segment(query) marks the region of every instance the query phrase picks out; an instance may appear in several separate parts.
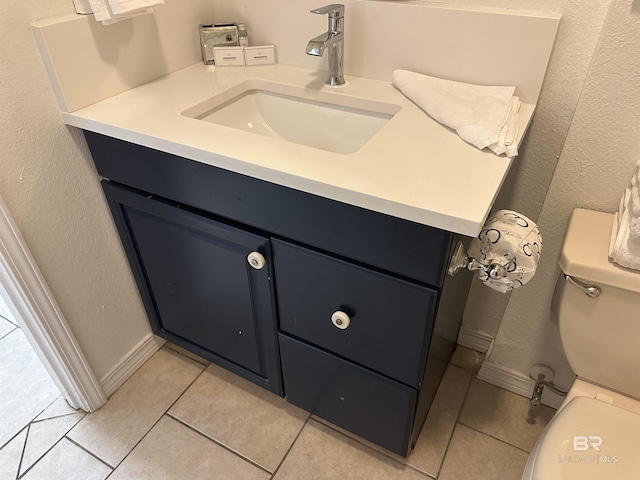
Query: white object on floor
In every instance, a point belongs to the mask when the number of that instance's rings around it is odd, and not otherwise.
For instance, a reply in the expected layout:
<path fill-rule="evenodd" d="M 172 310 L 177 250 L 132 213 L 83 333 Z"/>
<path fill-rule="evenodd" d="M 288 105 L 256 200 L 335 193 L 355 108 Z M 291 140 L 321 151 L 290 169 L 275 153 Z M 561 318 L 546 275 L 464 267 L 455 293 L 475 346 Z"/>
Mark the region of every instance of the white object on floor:
<path fill-rule="evenodd" d="M 640 270 L 640 240 L 636 240 L 631 233 L 631 226 L 634 219 L 631 214 L 631 206 L 633 194 L 631 189 L 627 188 L 622 196 L 620 204 L 619 211 L 614 214 L 614 218 L 609 247 L 609 256 L 613 262 L 623 267 Z M 640 220 L 639 216 L 635 221 Z"/>
<path fill-rule="evenodd" d="M 146 14 L 153 12 L 152 6 L 164 4 L 164 0 L 88 0 L 92 11 L 97 21 L 101 21 L 103 25 L 107 25 L 112 24 L 124 19 Z"/>
<path fill-rule="evenodd" d="M 517 113 L 520 107 L 520 99 L 514 95 L 515 86 L 481 86 L 441 79 L 404 70 L 394 70 L 393 75 L 393 83 L 410 99 L 437 121 L 455 130 L 462 139 L 480 149 L 487 148 L 499 155 L 504 153 L 509 157 L 514 157 L 518 154 L 515 140 L 518 128 Z"/>

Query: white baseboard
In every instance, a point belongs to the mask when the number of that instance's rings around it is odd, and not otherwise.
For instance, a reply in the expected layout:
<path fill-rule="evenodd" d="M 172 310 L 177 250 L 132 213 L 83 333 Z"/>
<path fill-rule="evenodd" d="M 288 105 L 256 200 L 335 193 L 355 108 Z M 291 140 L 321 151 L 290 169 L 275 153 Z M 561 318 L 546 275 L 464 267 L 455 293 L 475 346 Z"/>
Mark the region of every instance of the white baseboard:
<path fill-rule="evenodd" d="M 525 397 L 530 398 L 534 389 L 535 381 L 527 376 L 511 371 L 500 365 L 485 360 L 478 373 L 477 378 Z M 556 409 L 558 409 L 565 398 L 545 388 L 542 399 L 542 403 Z"/>
<path fill-rule="evenodd" d="M 163 346 L 166 341 L 150 333 L 133 348 L 108 372 L 99 381 L 102 388 L 106 396 L 109 397 L 139 368 L 157 351 Z"/>
<path fill-rule="evenodd" d="M 487 333 L 471 329 L 462 325 L 459 330 L 457 341 L 457 344 L 485 354 L 490 347 L 493 337 Z"/>

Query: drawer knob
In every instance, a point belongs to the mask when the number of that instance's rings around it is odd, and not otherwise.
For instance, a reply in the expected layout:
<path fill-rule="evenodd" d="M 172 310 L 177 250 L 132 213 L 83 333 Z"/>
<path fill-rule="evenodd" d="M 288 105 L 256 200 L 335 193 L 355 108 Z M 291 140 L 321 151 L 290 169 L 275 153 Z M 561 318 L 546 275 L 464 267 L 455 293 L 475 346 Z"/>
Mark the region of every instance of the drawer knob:
<path fill-rule="evenodd" d="M 345 329 L 349 327 L 350 323 L 350 318 L 345 312 L 341 311 L 337 311 L 332 314 L 331 319 L 332 323 L 339 329 Z"/>
<path fill-rule="evenodd" d="M 247 260 L 248 262 L 254 269 L 258 270 L 262 269 L 265 265 L 266 261 L 263 255 L 258 252 L 254 251 L 247 256 Z"/>

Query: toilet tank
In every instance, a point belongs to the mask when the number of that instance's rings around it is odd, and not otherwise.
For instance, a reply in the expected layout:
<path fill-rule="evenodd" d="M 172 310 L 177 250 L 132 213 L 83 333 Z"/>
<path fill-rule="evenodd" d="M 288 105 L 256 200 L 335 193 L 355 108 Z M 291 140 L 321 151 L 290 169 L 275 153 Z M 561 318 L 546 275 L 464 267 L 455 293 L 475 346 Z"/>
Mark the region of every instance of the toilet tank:
<path fill-rule="evenodd" d="M 640 272 L 620 267 L 612 263 L 607 256 L 614 215 L 580 209 L 575 209 L 570 219 L 559 262 L 563 273 L 582 283 L 600 287 L 601 293 L 597 298 L 590 298 L 579 288 L 568 283 L 561 274 L 554 293 L 551 312 L 558 322 L 562 343 L 567 357 L 574 372 L 583 379 L 640 399 Z"/>

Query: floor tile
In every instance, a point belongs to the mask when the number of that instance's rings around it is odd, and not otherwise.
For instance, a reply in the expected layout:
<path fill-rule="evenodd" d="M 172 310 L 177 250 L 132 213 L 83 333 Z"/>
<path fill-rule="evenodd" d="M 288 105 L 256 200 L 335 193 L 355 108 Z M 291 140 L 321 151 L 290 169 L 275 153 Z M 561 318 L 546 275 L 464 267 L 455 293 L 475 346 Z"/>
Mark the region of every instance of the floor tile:
<path fill-rule="evenodd" d="M 403 457 L 361 438 L 316 416 L 312 416 L 313 419 L 397 461 L 412 466 L 421 471 L 435 477 L 440 468 L 457 420 L 471 377 L 471 373 L 454 366 L 450 365 L 445 373 L 415 447 L 409 454 L 408 458 Z"/>
<path fill-rule="evenodd" d="M 436 477 L 440 468 L 456 424 L 457 419 L 464 400 L 471 377 L 471 373 L 454 366 L 450 365 L 445 373 L 415 447 L 408 457 L 408 463 L 422 471 Z"/>
<path fill-rule="evenodd" d="M 203 366 L 177 353 L 162 348 L 155 354 L 129 379 L 116 391 L 101 409 L 85 417 L 67 436 L 91 452 L 111 466 L 117 466 L 131 450 L 202 371 Z"/>
<path fill-rule="evenodd" d="M 363 479 L 372 480 L 389 480 L 393 479 L 414 480 L 428 480 L 430 477 L 388 457 L 338 432 L 315 420 L 311 419 L 305 427 L 276 474 L 274 480 L 322 479 L 359 480 Z"/>
<path fill-rule="evenodd" d="M 526 452 L 489 436 L 458 424 L 455 430 L 440 473 L 437 480 L 517 480 L 521 478 L 528 456 Z"/>
<path fill-rule="evenodd" d="M 203 358 L 198 355 L 183 348 L 179 346 L 167 341 L 164 346 L 166 348 L 172 350 L 185 356 L 205 366 L 205 367 L 211 364 L 211 362 Z"/>
<path fill-rule="evenodd" d="M 215 365 L 211 365 L 207 369 L 171 409 L 168 413 L 173 416 L 272 472 L 281 461 L 306 421 L 308 413 L 290 404 L 286 400 Z"/>
<path fill-rule="evenodd" d="M 68 480 L 72 479 L 93 480 L 103 480 L 111 473 L 111 469 L 106 465 L 82 449 L 65 438 L 64 438 L 52 449 L 30 470 L 22 478 L 22 480 Z"/>
<path fill-rule="evenodd" d="M 6 445 L 0 449 L 0 479 L 5 480 L 14 480 L 17 478 L 18 470 L 27 432 L 26 428 L 21 432 Z"/>
<path fill-rule="evenodd" d="M 0 316 L 12 323 L 12 324 L 17 325 L 17 323 L 13 315 L 9 309 L 1 295 L 0 298 Z"/>
<path fill-rule="evenodd" d="M 21 430 L 61 394 L 44 368 L 24 335 L 20 329 L 16 329 L 0 340 L 0 413 L 0 447 Z"/>
<path fill-rule="evenodd" d="M 213 479 L 236 480 L 268 480 L 271 475 L 226 449 L 168 416 L 164 416 L 158 423 L 113 473 L 109 480 L 146 480 L 173 479 L 205 480 Z"/>
<path fill-rule="evenodd" d="M 0 339 L 4 337 L 12 331 L 17 328 L 14 324 L 2 317 L 0 317 Z"/>
<path fill-rule="evenodd" d="M 48 418 L 52 418 L 70 414 L 83 413 L 81 410 L 77 410 L 71 407 L 61 395 L 56 400 L 39 415 L 36 417 L 36 421 L 43 420 Z"/>
<path fill-rule="evenodd" d="M 484 354 L 457 344 L 456 350 L 453 355 L 450 363 L 470 372 L 477 373 L 482 365 L 485 357 Z"/>
<path fill-rule="evenodd" d="M 552 408 L 542 405 L 534 411 L 534 416 L 530 418 L 529 399 L 476 379 L 471 384 L 459 420 L 463 424 L 497 438 L 527 451 L 532 449 L 536 441 L 555 412 Z"/>
<path fill-rule="evenodd" d="M 75 414 L 56 417 L 31 423 L 29 427 L 23 457 L 20 468 L 20 476 L 35 463 L 52 447 L 78 422 L 86 415 L 83 413 L 73 413 Z"/>

